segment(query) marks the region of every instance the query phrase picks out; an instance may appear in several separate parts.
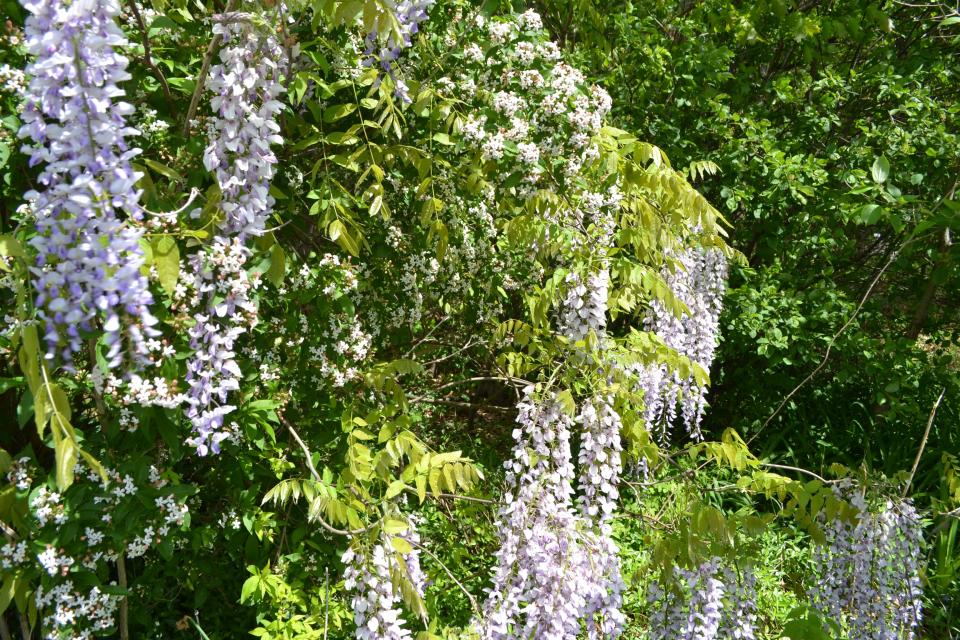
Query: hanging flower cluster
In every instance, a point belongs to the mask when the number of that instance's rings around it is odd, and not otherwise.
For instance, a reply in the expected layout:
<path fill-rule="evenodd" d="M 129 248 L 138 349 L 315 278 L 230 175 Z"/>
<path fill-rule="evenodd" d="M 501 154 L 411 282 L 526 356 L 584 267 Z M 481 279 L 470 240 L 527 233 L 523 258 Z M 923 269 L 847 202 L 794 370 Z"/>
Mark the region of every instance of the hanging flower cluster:
<path fill-rule="evenodd" d="M 599 396 L 585 402 L 577 419 L 582 428 L 579 457 L 580 473 L 578 482 L 580 511 L 584 519 L 595 524 L 595 532 L 597 537 L 594 570 L 600 584 L 588 597 L 585 613 L 589 621 L 587 629 L 589 638 L 611 638 L 619 635 L 626 621 L 621 610 L 624 585 L 620 572 L 619 549 L 612 536 L 612 523 L 619 496 L 618 484 L 622 469 L 621 420 L 613 405 L 613 397 Z"/>
<path fill-rule="evenodd" d="M 351 546 L 341 558 L 346 567 L 344 578 L 344 588 L 352 594 L 351 606 L 354 614 L 356 640 L 400 640 L 412 638 L 411 633 L 404 625 L 405 621 L 401 616 L 399 589 L 393 585 L 393 575 L 400 574 L 410 582 L 419 597 L 423 598 L 426 586 L 426 578 L 420 566 L 419 553 L 419 534 L 412 528 L 399 537 L 412 546 L 411 552 L 401 555 L 405 571 L 391 554 L 389 542 L 377 542 L 368 555 L 357 553 Z"/>
<path fill-rule="evenodd" d="M 583 340 L 591 333 L 602 340 L 606 324 L 606 315 L 608 300 L 609 272 L 606 268 L 586 277 L 586 281 L 574 271 L 566 277 L 567 291 L 563 304 L 560 321 L 561 332 L 571 343 Z"/>
<path fill-rule="evenodd" d="M 420 24 L 428 19 L 428 11 L 436 0 L 401 0 L 397 2 L 389 0 L 388 7 L 397 18 L 398 30 L 391 29 L 387 34 L 385 42 L 380 42 L 382 35 L 375 29 L 366 35 L 366 48 L 364 52 L 363 66 L 367 67 L 380 66 L 380 71 L 378 84 L 386 74 L 393 81 L 395 96 L 405 102 L 411 102 L 407 85 L 396 73 L 395 64 L 403 50 L 412 46 L 414 36 L 418 33 Z"/>
<path fill-rule="evenodd" d="M 888 500 L 879 512 L 872 514 L 863 496 L 849 484 L 833 488 L 838 498 L 847 498 L 857 512 L 854 523 L 836 517 L 823 525 L 827 544 L 816 547 L 814 559 L 819 575 L 810 592 L 811 599 L 823 615 L 844 626 L 849 640 L 913 640 L 922 615 L 922 591 L 919 577 L 923 536 L 918 514 L 909 500 L 896 504 Z"/>
<path fill-rule="evenodd" d="M 131 220 L 142 219 L 137 182 L 139 177 L 129 162 L 140 151 L 129 147 L 126 138 L 139 133 L 125 124 L 134 107 L 117 99 L 125 95 L 118 85 L 131 77 L 126 70 L 128 59 L 116 52 L 128 43 L 115 21 L 120 3 L 109 0 L 64 3 L 52 0 L 36 0 L 23 3 L 29 14 L 25 24 L 26 48 L 33 58 L 26 71 L 30 77 L 19 136 L 31 140 L 22 147 L 33 165 L 45 163 L 37 181 L 41 188 L 25 195 L 36 218 L 37 234 L 29 241 L 37 251 L 36 266 L 32 268 L 38 314 L 44 325 L 48 360 L 58 360 L 70 371 L 86 336 L 99 328 L 104 331 L 108 365 L 118 367 L 125 355 L 138 364 L 150 360 L 146 339 L 158 334 L 150 308 L 153 300 L 145 277 L 139 272 L 145 258 L 139 246 L 140 231 L 125 224 L 117 215 L 121 211 Z"/>
<path fill-rule="evenodd" d="M 645 322 L 647 330 L 655 332 L 667 345 L 708 371 L 712 363 L 717 343 L 727 269 L 726 258 L 718 249 L 690 248 L 674 256 L 681 267 L 676 270 L 665 269 L 662 275 L 673 293 L 688 308 L 689 313 L 678 318 L 658 300 L 652 300 Z M 682 380 L 678 375 L 669 373 L 664 365 L 642 368 L 639 373 L 640 386 L 645 396 L 645 417 L 652 430 L 656 430 L 662 442 L 668 441 L 671 425 L 678 416 L 678 404 L 682 421 L 689 435 L 696 439 L 701 439 L 700 425 L 706 406 L 706 388 L 698 384 L 692 375 Z"/>
<path fill-rule="evenodd" d="M 574 509 L 574 470 L 569 441 L 573 420 L 564 413 L 557 399 L 537 400 L 531 386 L 518 406 L 518 427 L 514 431 L 515 444 L 512 458 L 505 463 L 506 477 L 510 490 L 500 511 L 499 547 L 494 578 L 480 619 L 474 624 L 483 639 L 529 638 L 551 640 L 576 636 L 584 619 L 591 637 L 616 637 L 624 621 L 619 606 L 622 588 L 615 546 L 608 538 L 609 529 L 604 525 L 599 532 L 590 518 Z M 580 418 L 593 438 L 593 445 L 583 458 L 586 470 L 580 482 L 587 495 L 581 503 L 585 513 L 596 509 L 601 522 L 606 523 L 612 511 L 603 505 L 614 496 L 616 477 L 605 470 L 597 451 L 617 449 L 620 434 L 613 438 L 609 431 L 619 428 L 619 420 L 613 420 L 609 411 L 597 406 L 598 411 L 588 411 Z M 601 442 L 612 439 L 606 450 Z M 604 487 L 604 475 L 611 486 Z M 611 466 L 619 469 L 619 460 Z"/>
<path fill-rule="evenodd" d="M 742 570 L 739 575 L 730 567 L 722 565 L 720 558 L 715 557 L 690 570 L 675 567 L 671 582 L 665 585 L 657 581 L 652 582 L 647 597 L 653 611 L 650 619 L 649 640 L 753 640 L 756 617 L 756 586 L 753 571 L 748 568 Z"/>
<path fill-rule="evenodd" d="M 187 414 L 193 424 L 194 434 L 189 441 L 201 455 L 219 452 L 221 442 L 230 437 L 231 431 L 224 427 L 224 418 L 235 408 L 228 403 L 228 393 L 238 389 L 241 372 L 235 360 L 237 339 L 256 322 L 257 310 L 250 293 L 258 284 L 258 278 L 247 273 L 245 266 L 251 252 L 244 243 L 252 236 L 261 235 L 275 202 L 269 191 L 277 160 L 270 146 L 282 143 L 276 118 L 284 105 L 278 98 L 284 90 L 281 78 L 286 54 L 272 33 L 257 28 L 243 13 L 219 17 L 213 31 L 224 38 L 219 63 L 211 68 L 206 88 L 214 94 L 210 104 L 216 114 L 210 121 L 208 133 L 209 143 L 204 153 L 204 166 L 215 174 L 220 190 L 219 209 L 225 218 L 219 222 L 219 234 L 207 251 L 195 255 L 191 262 L 195 275 L 195 284 L 205 309 L 196 316 L 197 321 L 189 333 L 194 355 L 186 368 L 189 387 Z"/>

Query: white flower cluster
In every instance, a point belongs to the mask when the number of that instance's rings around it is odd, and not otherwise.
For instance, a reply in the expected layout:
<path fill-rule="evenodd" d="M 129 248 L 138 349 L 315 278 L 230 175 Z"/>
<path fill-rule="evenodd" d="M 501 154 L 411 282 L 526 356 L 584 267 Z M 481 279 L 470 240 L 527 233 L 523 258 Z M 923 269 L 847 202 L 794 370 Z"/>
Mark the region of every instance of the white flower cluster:
<path fill-rule="evenodd" d="M 678 318 L 658 300 L 652 300 L 645 322 L 646 329 L 654 332 L 669 346 L 709 372 L 717 344 L 727 268 L 726 258 L 718 249 L 690 248 L 674 256 L 681 267 L 677 270 L 665 269 L 662 274 L 673 293 L 688 309 L 689 313 Z M 701 439 L 700 425 L 706 406 L 706 388 L 697 384 L 692 375 L 684 379 L 668 372 L 664 365 L 639 368 L 636 372 L 645 398 L 645 418 L 651 431 L 657 433 L 661 442 L 666 442 L 679 405 L 681 418 L 689 435 L 695 439 Z"/>
<path fill-rule="evenodd" d="M 72 581 L 67 580 L 48 590 L 39 585 L 35 597 L 35 603 L 39 611 L 50 611 L 43 619 L 43 627 L 50 630 L 46 638 L 53 640 L 68 637 L 72 640 L 91 640 L 94 636 L 115 626 L 114 616 L 121 597 L 102 592 L 96 585 L 85 594 L 75 588 Z"/>
<path fill-rule="evenodd" d="M 29 457 L 22 457 L 12 462 L 7 474 L 7 479 L 10 484 L 16 487 L 17 491 L 25 491 L 30 488 L 32 482 L 32 478 L 30 474 L 30 461 Z"/>
<path fill-rule="evenodd" d="M 923 536 L 918 514 L 909 500 L 898 503 L 887 501 L 877 513 L 871 512 L 863 496 L 849 483 L 834 488 L 837 498 L 847 498 L 857 513 L 853 522 L 837 518 L 824 523 L 825 516 L 820 516 L 827 543 L 816 547 L 814 556 L 819 576 L 810 592 L 810 597 L 821 613 L 842 625 L 849 640 L 913 640 L 922 616 L 920 571 Z"/>
<path fill-rule="evenodd" d="M 469 68 L 456 78 L 456 84 L 466 96 L 477 98 L 477 107 L 466 119 L 462 131 L 465 140 L 486 158 L 497 162 L 501 186 L 521 198 L 530 198 L 543 186 L 544 173 L 571 178 L 580 174 L 583 166 L 599 156 L 599 149 L 590 141 L 598 133 L 611 106 L 610 96 L 598 86 L 587 87 L 584 75 L 578 70 L 559 60 L 559 51 L 554 43 L 543 40 L 539 25 L 543 23 L 535 12 L 529 12 L 503 21 L 478 20 L 478 27 L 484 30 L 484 38 L 496 43 L 495 54 L 490 56 L 477 44 L 471 44 L 464 51 Z M 562 221 L 575 223 L 583 217 L 581 211 L 564 211 Z"/>
<path fill-rule="evenodd" d="M 22 69 L 10 67 L 7 63 L 0 65 L 0 90 L 19 96 L 24 95 L 26 90 L 26 75 Z"/>
<path fill-rule="evenodd" d="M 751 568 L 742 569 L 739 576 L 734 570 L 722 564 L 721 558 L 714 557 L 692 570 L 675 567 L 671 581 L 664 585 L 657 581 L 652 582 L 647 597 L 653 611 L 650 617 L 649 640 L 751 640 L 755 639 L 756 605 L 756 590 L 755 577 Z"/>
<path fill-rule="evenodd" d="M 5 570 L 9 570 L 26 562 L 28 549 L 27 544 L 23 541 L 17 542 L 8 542 L 0 548 L 0 566 Z"/>
<path fill-rule="evenodd" d="M 51 492 L 45 487 L 40 487 L 38 491 L 31 501 L 30 505 L 34 516 L 41 528 L 52 522 L 57 525 L 61 525 L 65 523 L 67 519 L 67 514 L 64 506 L 61 502 L 61 497 L 59 493 Z"/>

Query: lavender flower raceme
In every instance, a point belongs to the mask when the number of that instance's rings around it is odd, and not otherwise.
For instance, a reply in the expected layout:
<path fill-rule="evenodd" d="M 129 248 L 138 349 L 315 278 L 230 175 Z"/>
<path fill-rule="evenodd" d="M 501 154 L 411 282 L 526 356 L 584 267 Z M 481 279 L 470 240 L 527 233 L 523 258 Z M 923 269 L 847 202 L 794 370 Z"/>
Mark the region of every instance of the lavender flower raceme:
<path fill-rule="evenodd" d="M 711 367 L 717 341 L 727 269 L 726 258 L 720 251 L 713 249 L 704 250 L 694 248 L 681 252 L 677 257 L 682 269 L 675 271 L 668 271 L 663 274 L 674 295 L 687 306 L 690 312 L 679 319 L 658 300 L 652 301 L 645 323 L 648 330 L 653 331 L 669 346 L 707 370 Z M 652 431 L 658 430 L 662 442 L 668 439 L 670 426 L 677 416 L 677 406 L 680 405 L 680 416 L 688 433 L 697 440 L 701 437 L 700 424 L 706 405 L 706 389 L 696 383 L 692 376 L 682 380 L 662 365 L 638 369 L 639 384 L 646 397 L 645 417 Z"/>
<path fill-rule="evenodd" d="M 573 342 L 585 339 L 591 333 L 602 339 L 606 325 L 609 281 L 609 270 L 603 269 L 589 276 L 584 282 L 578 274 L 572 273 L 567 276 L 568 289 L 564 302 L 560 321 L 561 331 L 567 339 Z"/>
<path fill-rule="evenodd" d="M 130 148 L 125 138 L 139 133 L 125 124 L 134 107 L 116 99 L 125 95 L 118 85 L 129 78 L 126 58 L 116 51 L 128 43 L 115 21 L 120 5 L 112 0 L 86 0 L 70 3 L 47 0 L 24 1 L 29 16 L 25 24 L 26 46 L 33 59 L 26 70 L 30 77 L 19 136 L 31 140 L 23 148 L 32 165 L 46 163 L 37 180 L 41 188 L 25 195 L 36 218 L 37 234 L 29 241 L 37 251 L 36 266 L 32 268 L 39 317 L 45 324 L 46 357 L 72 370 L 74 355 L 81 350 L 84 337 L 101 325 L 108 348 L 107 361 L 112 368 L 119 365 L 125 353 L 136 363 L 149 361 L 146 337 L 157 335 L 149 308 L 153 301 L 145 277 L 139 272 L 145 258 L 139 246 L 140 231 L 124 224 L 116 215 L 121 211 L 135 221 L 142 217 L 136 183 L 139 178 L 129 162 L 140 150 Z"/>
<path fill-rule="evenodd" d="M 359 640 L 406 640 L 412 637 L 406 626 L 399 607 L 400 598 L 391 581 L 391 558 L 386 546 L 383 542 L 375 544 L 368 558 L 350 548 L 342 555 L 342 560 L 347 567 L 344 576 L 344 587 L 353 594 L 351 603 L 356 626 L 355 637 Z M 409 570 L 410 559 L 404 558 Z"/>
<path fill-rule="evenodd" d="M 411 102 L 406 83 L 397 76 L 394 64 L 399 58 L 403 50 L 412 46 L 414 36 L 418 33 L 420 24 L 428 19 L 428 10 L 436 0 L 402 0 L 395 2 L 387 0 L 399 24 L 398 34 L 391 30 L 382 44 L 379 40 L 381 34 L 374 30 L 367 34 L 363 65 L 369 67 L 380 66 L 379 82 L 386 74 L 393 80 L 397 97 L 405 102 Z"/>
<path fill-rule="evenodd" d="M 277 117 L 284 104 L 277 99 L 283 91 L 281 75 L 286 53 L 271 33 L 262 32 L 241 13 L 219 17 L 213 31 L 225 40 L 220 55 L 221 63 L 211 68 L 206 87 L 215 94 L 210 103 L 216 114 L 209 127 L 209 143 L 204 153 L 204 166 L 215 173 L 221 194 L 219 209 L 225 214 L 212 246 L 192 258 L 199 291 L 206 307 L 190 330 L 191 345 L 196 354 L 188 364 L 187 377 L 189 388 L 187 414 L 193 425 L 194 435 L 188 442 L 196 447 L 200 455 L 219 452 L 220 443 L 231 434 L 224 426 L 224 418 L 235 409 L 228 402 L 228 393 L 238 389 L 241 372 L 235 360 L 235 342 L 256 320 L 257 309 L 249 294 L 258 282 L 247 274 L 245 264 L 251 253 L 244 243 L 252 236 L 261 235 L 275 202 L 269 191 L 277 160 L 270 145 L 282 143 Z"/>
<path fill-rule="evenodd" d="M 853 523 L 838 518 L 823 524 L 827 542 L 815 550 L 815 562 L 820 574 L 810 592 L 811 598 L 822 614 L 843 625 L 850 640 L 913 640 L 921 618 L 921 590 L 919 574 L 921 558 L 922 532 L 917 513 L 909 500 L 898 504 L 888 501 L 878 513 L 871 512 L 863 496 L 849 485 L 834 488 L 838 498 L 847 498 L 858 513 Z"/>
<path fill-rule="evenodd" d="M 692 570 L 675 568 L 672 583 L 664 585 L 658 581 L 652 582 L 648 594 L 648 602 L 652 607 L 648 637 L 651 640 L 751 640 L 755 637 L 754 626 L 756 619 L 756 588 L 754 575 L 751 569 L 745 567 L 739 578 L 734 570 L 722 565 L 720 557 L 714 557 L 702 563 Z"/>

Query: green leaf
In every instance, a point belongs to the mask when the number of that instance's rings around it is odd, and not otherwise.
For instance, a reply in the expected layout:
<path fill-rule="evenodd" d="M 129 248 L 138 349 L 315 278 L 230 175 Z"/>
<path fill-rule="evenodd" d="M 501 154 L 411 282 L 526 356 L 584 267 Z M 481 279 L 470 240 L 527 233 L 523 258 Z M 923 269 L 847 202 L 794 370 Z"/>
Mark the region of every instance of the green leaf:
<path fill-rule="evenodd" d="M 855 215 L 858 221 L 862 224 L 868 225 L 876 223 L 883 211 L 883 210 L 879 205 L 873 204 L 867 204 L 858 209 Z"/>
<path fill-rule="evenodd" d="M 162 235 L 153 239 L 151 243 L 153 258 L 153 264 L 156 268 L 160 284 L 168 296 L 172 296 L 176 288 L 180 270 L 180 262 L 179 249 L 174 238 L 169 235 Z"/>
<path fill-rule="evenodd" d="M 13 599 L 14 594 L 16 590 L 16 580 L 14 574 L 8 574 L 6 577 L 0 590 L 0 615 L 3 614 Z"/>
<path fill-rule="evenodd" d="M 326 108 L 323 113 L 323 121 L 329 123 L 334 122 L 350 114 L 356 110 L 357 105 L 353 103 L 344 103 Z"/>
<path fill-rule="evenodd" d="M 451 141 L 449 135 L 445 133 L 435 133 L 432 139 L 440 144 L 449 146 L 456 144 Z"/>
<path fill-rule="evenodd" d="M 394 480 L 388 487 L 385 493 L 384 499 L 388 500 L 400 494 L 404 489 L 406 485 L 403 480 Z"/>
<path fill-rule="evenodd" d="M 277 287 L 282 285 L 285 274 L 286 261 L 284 251 L 278 244 L 274 244 L 271 249 L 270 258 L 270 267 L 266 274 L 269 281 Z"/>
<path fill-rule="evenodd" d="M 13 388 L 24 386 L 26 381 L 24 377 L 20 376 L 18 377 L 4 378 L 0 378 L 0 395 Z"/>
<path fill-rule="evenodd" d="M 260 579 L 259 575 L 253 575 L 245 580 L 241 589 L 240 602 L 241 604 L 247 601 L 259 587 L 260 583 Z"/>
<path fill-rule="evenodd" d="M 359 256 L 360 248 L 356 240 L 351 236 L 346 227 L 340 220 L 335 220 L 330 223 L 327 229 L 330 239 L 336 242 L 345 250 L 355 257 Z"/>
<path fill-rule="evenodd" d="M 64 437 L 57 443 L 55 451 L 57 487 L 60 491 L 64 491 L 72 485 L 74 478 L 74 468 L 78 459 L 78 448 L 74 439 L 70 437 Z"/>
<path fill-rule="evenodd" d="M 142 163 L 155 172 L 175 182 L 183 182 L 184 180 L 183 176 L 171 168 L 164 164 L 147 158 L 142 158 Z"/>
<path fill-rule="evenodd" d="M 879 184 L 884 182 L 889 175 L 890 167 L 889 161 L 882 155 L 875 159 L 871 169 L 872 176 L 874 181 Z"/>
<path fill-rule="evenodd" d="M 408 554 L 412 552 L 413 548 L 411 544 L 406 539 L 399 537 L 392 537 L 391 540 L 391 544 L 394 549 L 398 552 L 402 554 Z"/>
<path fill-rule="evenodd" d="M 18 240 L 11 235 L 7 234 L 0 235 L 0 257 L 27 257 L 22 246 Z"/>
<path fill-rule="evenodd" d="M 402 533 L 408 530 L 409 526 L 405 520 L 395 519 L 387 519 L 384 523 L 384 531 L 388 534 L 393 535 Z"/>

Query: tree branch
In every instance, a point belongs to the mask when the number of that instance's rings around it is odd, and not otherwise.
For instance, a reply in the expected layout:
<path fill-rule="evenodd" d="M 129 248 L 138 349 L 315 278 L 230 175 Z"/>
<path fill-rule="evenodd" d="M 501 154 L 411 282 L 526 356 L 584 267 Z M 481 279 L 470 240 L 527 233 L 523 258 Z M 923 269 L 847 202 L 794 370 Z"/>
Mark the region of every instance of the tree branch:
<path fill-rule="evenodd" d="M 915 475 L 917 469 L 923 452 L 929 437 L 932 425 L 935 418 L 936 412 L 946 392 L 946 387 L 943 387 L 937 399 L 932 406 L 926 425 L 925 431 L 906 483 L 902 492 L 901 497 L 905 498 Z"/>
<path fill-rule="evenodd" d="M 280 420 L 287 428 L 295 440 L 300 446 L 304 453 L 307 460 L 308 467 L 314 480 L 319 483 L 323 483 L 322 478 L 315 468 L 312 459 L 312 454 L 293 426 L 283 415 L 278 413 Z M 315 517 L 316 521 L 327 531 L 338 535 L 349 536 L 359 535 L 367 532 L 379 526 L 379 523 L 374 523 L 363 528 L 351 530 L 341 529 L 334 527 L 328 523 L 318 514 Z"/>
<path fill-rule="evenodd" d="M 431 551 L 422 545 L 411 540 L 407 540 L 411 545 L 424 552 L 432 558 L 447 574 L 456 585 L 466 596 L 471 604 L 472 608 L 475 612 L 479 610 L 475 599 L 463 585 L 454 575 L 450 569 Z"/>
<path fill-rule="evenodd" d="M 211 40 L 205 53 L 188 110 L 183 125 L 182 132 L 185 137 L 189 134 L 190 122 L 194 117 L 205 82 L 213 56 L 222 41 L 222 36 L 217 33 Z M 228 13 L 232 12 L 238 0 L 228 0 L 224 13 Z"/>
<path fill-rule="evenodd" d="M 157 78 L 159 82 L 166 101 L 171 114 L 176 114 L 176 109 L 175 104 L 168 84 L 165 77 L 160 69 L 152 60 L 151 49 L 148 34 L 147 26 L 138 8 L 136 0 L 129 0 L 129 5 L 138 25 L 144 50 L 144 62 L 151 70 Z"/>
<path fill-rule="evenodd" d="M 796 393 L 819 373 L 827 363 L 833 347 L 837 340 L 854 321 L 882 276 L 899 255 L 900 251 L 913 239 L 907 239 L 899 249 L 893 251 L 886 262 L 876 275 L 861 298 L 855 310 L 843 325 L 830 339 L 823 357 L 815 369 L 790 391 L 759 429 L 747 440 L 747 444 L 751 443 L 770 423 L 793 397 Z"/>

